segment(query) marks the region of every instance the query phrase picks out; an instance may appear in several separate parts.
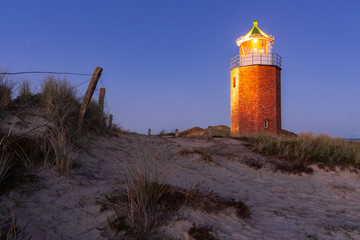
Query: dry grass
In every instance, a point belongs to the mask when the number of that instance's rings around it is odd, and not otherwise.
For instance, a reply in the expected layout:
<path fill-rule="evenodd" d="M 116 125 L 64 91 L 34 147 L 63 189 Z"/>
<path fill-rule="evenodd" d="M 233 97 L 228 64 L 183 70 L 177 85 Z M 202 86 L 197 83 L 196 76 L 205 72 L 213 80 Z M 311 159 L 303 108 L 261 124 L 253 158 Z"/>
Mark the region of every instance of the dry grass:
<path fill-rule="evenodd" d="M 336 189 L 348 192 L 355 192 L 356 190 L 356 188 L 347 184 L 333 184 L 332 187 L 334 189 Z"/>
<path fill-rule="evenodd" d="M 0 221 L 0 239 L 9 240 L 16 240 L 17 238 L 17 231 L 15 218 L 12 213 L 11 215 Z"/>
<path fill-rule="evenodd" d="M 7 77 L 6 75 L 2 74 L 0 74 L 0 110 L 3 110 L 7 108 L 12 101 L 12 97 L 14 85 L 13 84 Z M 5 71 L 1 69 L 0 70 L 2 72 L 6 72 L 6 69 Z"/>
<path fill-rule="evenodd" d="M 158 203 L 167 189 L 166 183 L 170 173 L 163 168 L 160 168 L 157 159 L 156 152 L 150 148 L 146 148 L 142 150 L 138 150 L 135 167 L 124 168 L 121 173 L 126 189 L 124 196 L 125 198 L 125 204 L 119 203 L 117 210 L 121 215 L 125 215 L 129 221 L 130 229 L 132 233 L 136 235 L 138 239 L 146 239 L 149 235 L 152 229 L 160 225 L 164 219 L 164 216 Z"/>
<path fill-rule="evenodd" d="M 65 174 L 69 174 L 72 168 L 74 160 L 76 160 L 78 152 L 75 146 L 68 137 L 66 133 L 59 131 L 54 130 L 47 139 L 44 140 L 43 147 L 44 165 L 48 167 L 50 162 L 58 171 Z"/>
<path fill-rule="evenodd" d="M 8 146 L 8 142 L 9 136 L 3 136 L 0 140 L 0 187 L 5 181 L 5 179 L 9 170 L 11 166 L 12 157 L 13 155 L 9 150 Z"/>
<path fill-rule="evenodd" d="M 40 105 L 41 99 L 41 94 L 34 94 L 34 93 L 31 88 L 31 85 L 29 81 L 22 81 L 18 87 L 19 88 L 18 92 L 18 96 L 14 99 L 13 103 L 15 107 L 23 108 L 25 107 L 29 107 L 33 106 Z"/>
<path fill-rule="evenodd" d="M 80 108 L 80 100 L 77 96 L 77 93 L 75 87 L 68 83 L 66 79 L 60 79 L 50 75 L 43 83 L 41 93 L 43 106 L 47 114 L 55 125 L 57 130 L 65 131 L 70 136 L 75 136 L 74 132 L 77 132 L 77 125 Z M 107 117 L 101 109 L 96 101 L 90 101 L 85 114 L 82 130 L 86 132 L 98 132 L 105 130 Z"/>
<path fill-rule="evenodd" d="M 68 83 L 65 79 L 59 79 L 53 76 L 48 76 L 42 85 L 41 93 L 42 99 L 42 104 L 44 108 L 46 113 L 51 119 L 56 128 L 63 131 L 67 131 L 72 134 L 77 122 L 78 115 L 80 107 L 79 100 L 77 97 L 75 88 Z"/>
<path fill-rule="evenodd" d="M 18 103 L 17 104 L 21 106 L 25 106 L 29 104 L 31 100 L 33 95 L 30 87 L 30 83 L 27 81 L 23 81 L 20 85 L 19 91 L 19 95 L 17 97 L 14 101 Z"/>
<path fill-rule="evenodd" d="M 340 138 L 333 138 L 324 134 L 316 136 L 310 133 L 303 133 L 296 136 L 277 136 L 265 134 L 242 136 L 241 139 L 251 141 L 253 145 L 254 150 L 265 155 L 275 155 L 286 159 L 290 161 L 295 169 L 299 169 L 301 171 L 305 171 L 310 164 L 315 163 L 321 163 L 330 166 L 352 166 L 356 168 L 360 168 L 360 143 L 347 141 Z"/>
<path fill-rule="evenodd" d="M 199 226 L 197 227 L 195 222 L 194 222 L 192 227 L 189 229 L 188 233 L 191 238 L 195 240 L 216 240 L 215 236 L 213 234 L 213 230 L 211 226 Z"/>
<path fill-rule="evenodd" d="M 100 107 L 98 103 L 93 100 L 89 102 L 86 113 L 85 114 L 83 126 L 83 130 L 88 131 L 98 132 L 103 131 L 106 129 L 107 115 L 102 112 Z"/>
<path fill-rule="evenodd" d="M 126 233 L 138 239 L 151 239 L 150 237 L 156 228 L 162 225 L 169 217 L 174 215 L 183 207 L 187 207 L 203 211 L 209 213 L 214 213 L 227 208 L 234 208 L 240 218 L 246 218 L 250 217 L 250 212 L 244 202 L 232 200 L 229 201 L 210 191 L 201 191 L 196 187 L 189 189 L 189 190 L 167 184 L 170 172 L 166 167 L 160 168 L 157 157 L 156 151 L 150 148 L 145 148 L 138 152 L 135 164 L 131 167 L 126 167 L 118 170 L 121 175 L 121 182 L 125 184 L 125 190 L 115 192 L 107 197 L 102 207 L 102 210 L 111 209 L 115 210 L 117 216 L 114 221 L 108 221 L 111 228 L 117 225 L 122 227 L 116 231 L 120 231 L 125 229 Z"/>
<path fill-rule="evenodd" d="M 202 160 L 209 163 L 213 163 L 217 165 L 219 165 L 218 164 L 211 155 L 207 153 L 202 149 L 195 149 L 193 150 L 185 149 L 177 153 L 178 155 L 182 156 L 186 156 L 194 154 L 196 154 L 200 155 Z"/>

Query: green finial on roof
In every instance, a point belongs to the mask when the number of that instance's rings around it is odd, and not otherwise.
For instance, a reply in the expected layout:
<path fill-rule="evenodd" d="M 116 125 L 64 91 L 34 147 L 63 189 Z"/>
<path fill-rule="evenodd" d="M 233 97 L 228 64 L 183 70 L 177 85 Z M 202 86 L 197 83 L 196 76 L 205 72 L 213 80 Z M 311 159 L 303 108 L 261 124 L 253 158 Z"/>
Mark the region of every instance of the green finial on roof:
<path fill-rule="evenodd" d="M 257 20 L 255 19 L 253 23 L 254 27 L 257 27 Z"/>

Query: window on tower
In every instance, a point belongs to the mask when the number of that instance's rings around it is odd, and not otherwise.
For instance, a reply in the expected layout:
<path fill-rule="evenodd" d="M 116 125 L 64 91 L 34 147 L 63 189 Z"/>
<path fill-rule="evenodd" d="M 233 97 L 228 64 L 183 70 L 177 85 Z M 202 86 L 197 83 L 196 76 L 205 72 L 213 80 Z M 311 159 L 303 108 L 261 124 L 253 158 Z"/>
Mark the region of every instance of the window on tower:
<path fill-rule="evenodd" d="M 264 128 L 268 128 L 268 122 L 269 124 L 268 120 L 264 120 Z"/>
<path fill-rule="evenodd" d="M 236 78 L 234 76 L 233 81 L 233 88 L 237 87 L 236 86 Z"/>

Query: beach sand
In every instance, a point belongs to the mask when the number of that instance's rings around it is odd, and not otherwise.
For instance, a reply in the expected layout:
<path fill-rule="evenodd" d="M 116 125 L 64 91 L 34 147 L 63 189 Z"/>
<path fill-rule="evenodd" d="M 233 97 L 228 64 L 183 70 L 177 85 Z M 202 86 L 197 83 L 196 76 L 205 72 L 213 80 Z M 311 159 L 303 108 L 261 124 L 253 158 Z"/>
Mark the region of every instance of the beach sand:
<path fill-rule="evenodd" d="M 87 152 L 80 152 L 70 176 L 65 176 L 54 170 L 39 166 L 29 170 L 26 174 L 34 179 L 33 183 L 24 184 L 1 195 L 0 196 L 0 220 L 12 212 L 16 219 L 16 227 L 20 230 L 18 239 L 28 238 L 37 239 L 109 239 L 103 230 L 107 225 L 107 219 L 114 215 L 114 210 L 100 211 L 101 203 L 107 194 L 125 187 L 118 181 L 120 168 L 130 166 L 134 163 L 137 151 L 142 148 L 151 148 L 156 149 L 160 165 L 171 170 L 169 184 L 187 188 L 197 185 L 213 191 L 223 197 L 244 201 L 251 210 L 251 219 L 239 219 L 232 208 L 216 213 L 210 214 L 188 208 L 184 208 L 166 222 L 159 229 L 164 239 L 190 239 L 188 231 L 195 221 L 197 226 L 210 225 L 218 239 L 360 239 L 360 174 L 347 170 L 324 171 L 312 165 L 314 172 L 310 174 L 290 174 L 275 170 L 273 159 L 253 152 L 244 141 L 226 138 L 180 138 L 138 135 L 132 134 L 118 134 L 118 137 L 100 136 L 94 138 Z M 196 149 L 211 155 L 214 162 L 204 161 L 200 153 L 180 154 L 179 151 Z M 248 162 L 255 162 L 259 169 L 248 166 Z"/>

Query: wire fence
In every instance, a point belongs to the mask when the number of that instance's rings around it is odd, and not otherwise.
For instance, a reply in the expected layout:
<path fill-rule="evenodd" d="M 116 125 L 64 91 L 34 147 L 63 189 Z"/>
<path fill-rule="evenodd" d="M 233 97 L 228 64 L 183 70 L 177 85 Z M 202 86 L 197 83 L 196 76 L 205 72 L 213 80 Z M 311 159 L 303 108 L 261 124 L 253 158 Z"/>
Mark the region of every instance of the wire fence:
<path fill-rule="evenodd" d="M 87 89 L 92 77 L 94 73 L 63 72 L 49 71 L 27 71 L 15 72 L 1 71 L 0 69 L 0 80 L 6 78 L 6 81 L 10 82 L 14 87 L 14 91 L 13 95 L 14 99 L 19 93 L 21 83 L 27 81 L 30 85 L 33 93 L 37 93 L 41 91 L 41 87 L 44 81 L 51 76 L 55 76 L 59 80 L 67 81 L 75 90 L 79 98 L 82 99 Z M 98 101 L 99 91 L 100 86 L 105 88 L 105 84 L 101 75 L 97 86 L 92 97 L 93 100 Z M 105 98 L 104 110 L 108 112 L 109 107 Z"/>

